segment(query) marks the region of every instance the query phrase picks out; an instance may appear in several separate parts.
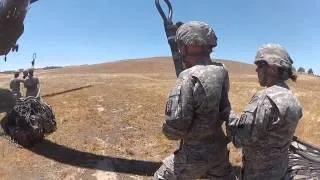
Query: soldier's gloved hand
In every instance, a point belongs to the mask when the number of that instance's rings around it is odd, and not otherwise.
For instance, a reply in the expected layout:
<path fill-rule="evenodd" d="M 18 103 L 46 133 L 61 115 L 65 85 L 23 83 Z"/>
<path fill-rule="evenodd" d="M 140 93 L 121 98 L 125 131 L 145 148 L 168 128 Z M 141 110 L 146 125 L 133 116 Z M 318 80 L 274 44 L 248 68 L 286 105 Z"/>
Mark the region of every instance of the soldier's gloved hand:
<path fill-rule="evenodd" d="M 226 123 L 226 130 L 227 136 L 231 138 L 232 137 L 234 136 L 235 128 L 238 127 L 239 123 L 239 120 L 235 113 L 232 111 L 231 111 L 229 116 L 229 120 Z"/>
<path fill-rule="evenodd" d="M 165 30 L 167 38 L 169 42 L 170 44 L 170 42 L 174 42 L 177 29 L 184 23 L 181 22 L 177 22 L 176 24 L 170 25 L 165 25 Z"/>

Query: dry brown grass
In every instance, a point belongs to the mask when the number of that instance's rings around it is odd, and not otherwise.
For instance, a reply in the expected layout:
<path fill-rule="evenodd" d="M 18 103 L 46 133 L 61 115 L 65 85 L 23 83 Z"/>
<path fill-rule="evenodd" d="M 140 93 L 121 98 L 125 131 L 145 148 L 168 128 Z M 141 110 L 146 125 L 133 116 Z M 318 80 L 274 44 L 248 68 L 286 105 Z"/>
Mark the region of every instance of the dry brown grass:
<path fill-rule="evenodd" d="M 164 106 L 167 94 L 175 82 L 175 75 L 173 65 L 169 58 L 153 58 L 146 60 L 123 61 L 96 65 L 68 67 L 54 70 L 36 72 L 41 81 L 42 95 L 90 84 L 94 87 L 46 98 L 45 101 L 52 105 L 57 116 L 58 129 L 55 133 L 47 137 L 51 142 L 84 152 L 89 152 L 98 155 L 150 161 L 160 161 L 174 150 L 178 146 L 176 142 L 169 141 L 161 134 L 161 128 L 164 112 Z M 1 158 L 0 167 L 0 179 L 33 179 L 37 178 L 44 179 L 91 179 L 108 176 L 121 179 L 139 178 L 148 179 L 141 177 L 131 176 L 123 174 L 103 174 L 103 172 L 71 166 L 67 164 L 60 163 L 54 160 L 25 149 L 17 148 L 6 139 L 2 138 L 0 142 L 0 154 Z M 304 106 L 304 116 L 299 125 L 296 135 L 316 145 L 320 145 L 319 131 L 320 117 L 319 103 L 320 99 L 320 79 L 302 74 L 297 83 L 288 82 Z M 230 73 L 231 86 L 230 99 L 234 111 L 240 113 L 242 109 L 248 102 L 252 95 L 259 89 L 253 66 L 241 63 L 225 61 Z M 241 161 L 239 152 L 230 145 L 231 153 L 231 161 L 238 166 Z M 9 75 L 0 75 L 1 86 L 7 86 Z"/>

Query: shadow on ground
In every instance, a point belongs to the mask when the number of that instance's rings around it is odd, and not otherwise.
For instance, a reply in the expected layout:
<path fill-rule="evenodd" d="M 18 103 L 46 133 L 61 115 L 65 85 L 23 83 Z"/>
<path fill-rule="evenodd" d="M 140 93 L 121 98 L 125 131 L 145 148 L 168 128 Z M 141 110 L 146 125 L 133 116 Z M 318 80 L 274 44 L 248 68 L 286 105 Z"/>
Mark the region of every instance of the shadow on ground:
<path fill-rule="evenodd" d="M 107 171 L 111 171 L 121 173 L 133 174 L 137 175 L 146 176 L 152 176 L 157 169 L 161 166 L 161 162 L 156 162 L 137 160 L 132 160 L 114 157 L 98 155 L 86 152 L 79 151 L 75 149 L 69 148 L 65 146 L 61 145 L 55 143 L 45 139 L 40 143 L 29 149 L 31 151 L 37 154 L 42 156 L 56 161 L 61 163 L 79 167 Z M 108 162 L 109 165 L 101 166 L 96 165 L 102 161 Z"/>
<path fill-rule="evenodd" d="M 97 170 L 110 171 L 114 172 L 131 174 L 145 176 L 153 176 L 154 172 L 161 166 L 162 162 L 155 162 L 139 160 L 133 160 L 127 159 L 108 156 L 99 155 L 87 152 L 84 152 L 61 145 L 54 143 L 49 140 L 45 139 L 37 144 L 27 149 L 34 153 L 44 157 L 61 163 L 78 167 Z M 8 119 L 6 115 L 0 122 L 0 136 L 7 136 L 7 129 Z"/>
<path fill-rule="evenodd" d="M 143 176 L 153 176 L 154 172 L 162 165 L 162 162 L 157 162 L 138 160 L 133 160 L 115 157 L 93 154 L 94 153 L 84 152 L 70 148 L 63 145 L 57 144 L 49 140 L 45 139 L 43 141 L 27 149 L 34 153 L 49 159 L 56 161 L 60 163 L 82 168 L 83 168 L 121 173 L 131 174 Z M 0 122 L 2 127 L 2 129 L 7 119 L 5 116 Z M 233 167 L 237 175 L 239 174 L 241 167 Z"/>

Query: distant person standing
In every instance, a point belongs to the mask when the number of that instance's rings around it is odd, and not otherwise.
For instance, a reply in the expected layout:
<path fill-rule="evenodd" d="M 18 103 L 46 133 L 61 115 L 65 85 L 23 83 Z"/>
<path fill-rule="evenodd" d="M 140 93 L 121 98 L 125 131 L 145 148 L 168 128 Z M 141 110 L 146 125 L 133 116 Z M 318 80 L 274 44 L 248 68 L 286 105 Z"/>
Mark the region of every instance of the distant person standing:
<path fill-rule="evenodd" d="M 23 72 L 23 79 L 26 79 L 28 75 L 28 70 L 26 68 Z"/>
<path fill-rule="evenodd" d="M 28 69 L 24 69 L 23 72 L 23 76 L 22 77 L 24 81 L 28 76 Z M 23 87 L 26 88 L 26 86 Z"/>
<path fill-rule="evenodd" d="M 31 96 L 36 97 L 38 93 L 39 89 L 39 79 L 35 76 L 34 75 L 34 69 L 29 69 L 28 72 L 28 77 L 24 82 L 24 84 L 27 90 L 26 91 L 26 97 Z"/>
<path fill-rule="evenodd" d="M 11 79 L 10 84 L 10 88 L 12 92 L 13 95 L 16 99 L 21 97 L 20 87 L 20 83 L 24 81 L 23 80 L 19 78 L 20 73 L 21 72 L 18 71 L 14 72 L 14 77 L 15 78 Z"/>

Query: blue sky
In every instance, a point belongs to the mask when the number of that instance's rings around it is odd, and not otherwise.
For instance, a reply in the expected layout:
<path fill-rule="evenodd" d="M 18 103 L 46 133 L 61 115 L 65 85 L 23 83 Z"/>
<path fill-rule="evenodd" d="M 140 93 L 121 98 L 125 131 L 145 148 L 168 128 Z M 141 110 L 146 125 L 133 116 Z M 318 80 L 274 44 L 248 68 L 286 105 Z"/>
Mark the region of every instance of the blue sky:
<path fill-rule="evenodd" d="M 18 41 L 20 48 L 18 53 L 14 52 L 8 56 L 8 62 L 0 61 L 0 70 L 23 68 L 29 67 L 33 52 L 37 53 L 36 67 L 55 65 L 91 64 L 115 60 L 170 55 L 170 51 L 165 36 L 161 19 L 154 5 L 154 0 L 73 0 L 40 0 L 32 5 L 25 21 L 25 32 Z M 299 0 L 270 0 L 266 1 L 250 0 L 225 0 L 221 1 L 205 0 L 171 0 L 174 11 L 173 17 L 175 22 L 180 21 L 200 20 L 209 23 L 215 30 L 218 37 L 218 44 L 213 57 L 237 60 L 244 62 L 251 63 L 259 46 L 268 42 L 280 43 L 287 49 L 295 62 L 296 67 L 302 66 L 306 69 L 311 68 L 320 75 L 320 66 L 318 54 L 320 50 L 320 24 L 318 19 L 320 15 L 320 1 L 316 0 L 303 1 Z"/>

